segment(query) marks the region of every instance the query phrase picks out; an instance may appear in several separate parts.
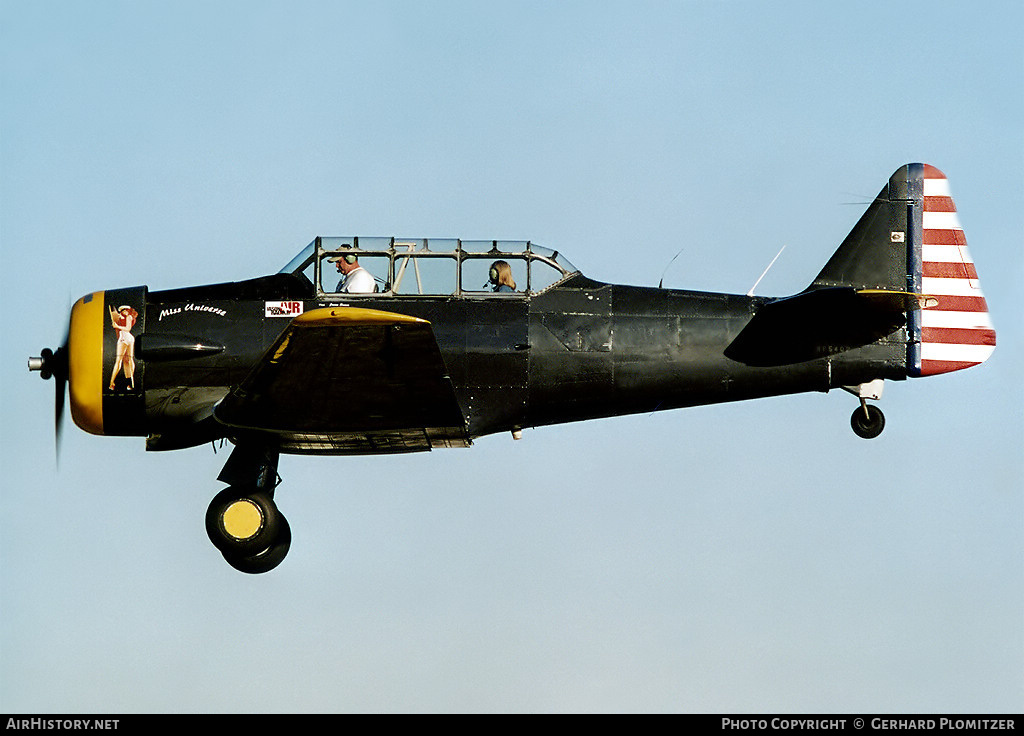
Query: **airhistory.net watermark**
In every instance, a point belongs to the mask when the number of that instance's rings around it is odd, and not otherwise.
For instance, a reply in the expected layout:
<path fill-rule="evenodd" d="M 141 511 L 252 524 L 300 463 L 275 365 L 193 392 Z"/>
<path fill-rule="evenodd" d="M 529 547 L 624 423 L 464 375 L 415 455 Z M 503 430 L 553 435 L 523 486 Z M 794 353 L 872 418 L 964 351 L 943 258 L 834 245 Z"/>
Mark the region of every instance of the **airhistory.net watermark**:
<path fill-rule="evenodd" d="M 6 720 L 5 730 L 117 730 L 120 719 L 77 719 L 33 717 L 29 718 L 17 718 L 11 717 Z"/>

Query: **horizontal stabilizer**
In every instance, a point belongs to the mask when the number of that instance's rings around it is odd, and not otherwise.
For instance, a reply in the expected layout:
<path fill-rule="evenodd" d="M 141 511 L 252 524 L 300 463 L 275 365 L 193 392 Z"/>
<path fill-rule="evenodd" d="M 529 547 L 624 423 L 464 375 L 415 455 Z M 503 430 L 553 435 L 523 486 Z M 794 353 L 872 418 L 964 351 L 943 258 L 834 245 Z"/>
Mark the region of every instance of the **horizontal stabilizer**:
<path fill-rule="evenodd" d="M 930 298 L 921 294 L 879 289 L 856 289 L 852 287 L 834 287 L 807 291 L 795 296 L 767 303 L 761 308 L 725 351 L 726 357 L 748 365 L 765 367 L 792 364 L 828 356 L 866 345 L 888 336 L 906 324 L 906 312 L 923 308 Z"/>

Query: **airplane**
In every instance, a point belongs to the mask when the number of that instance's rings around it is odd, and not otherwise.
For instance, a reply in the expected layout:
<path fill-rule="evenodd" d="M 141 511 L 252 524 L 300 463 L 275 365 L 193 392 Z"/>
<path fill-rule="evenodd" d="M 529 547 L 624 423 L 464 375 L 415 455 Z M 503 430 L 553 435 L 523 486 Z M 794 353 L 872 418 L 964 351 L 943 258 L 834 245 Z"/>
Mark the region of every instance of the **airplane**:
<path fill-rule="evenodd" d="M 362 237 L 316 237 L 277 273 L 236 282 L 154 291 L 142 286 L 93 292 L 74 302 L 64 345 L 29 359 L 29 369 L 55 379 L 58 442 L 67 386 L 73 421 L 95 435 L 144 436 L 149 451 L 169 451 L 228 439 L 234 446 L 218 478 L 228 486 L 215 495 L 206 514 L 207 535 L 232 567 L 246 573 L 265 573 L 281 563 L 291 544 L 291 529 L 275 503 L 280 454 L 339 455 L 403 453 L 467 446 L 484 435 L 562 423 L 803 392 L 845 389 L 858 399 L 850 424 L 860 438 L 876 438 L 886 423 L 877 401 L 885 382 L 942 374 L 983 363 L 994 351 L 995 333 L 945 176 L 931 165 L 912 163 L 897 169 L 807 289 L 789 297 L 765 297 L 610 284 L 587 278 L 560 253 L 527 241 Z"/>

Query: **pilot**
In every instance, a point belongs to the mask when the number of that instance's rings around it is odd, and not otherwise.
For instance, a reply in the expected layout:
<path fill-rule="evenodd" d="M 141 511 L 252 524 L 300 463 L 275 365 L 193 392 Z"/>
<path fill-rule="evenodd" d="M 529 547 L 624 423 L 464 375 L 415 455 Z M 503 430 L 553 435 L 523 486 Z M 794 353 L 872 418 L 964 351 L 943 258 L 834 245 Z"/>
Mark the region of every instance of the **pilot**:
<path fill-rule="evenodd" d="M 365 269 L 359 265 L 357 257 L 353 252 L 330 257 L 329 261 L 335 263 L 338 272 L 343 275 L 334 291 L 344 293 L 373 293 L 376 289 L 376 283 L 374 277 Z"/>
<path fill-rule="evenodd" d="M 494 293 L 507 293 L 516 291 L 516 283 L 512 276 L 512 270 L 510 264 L 502 260 L 493 262 L 489 270 L 489 282 Z"/>

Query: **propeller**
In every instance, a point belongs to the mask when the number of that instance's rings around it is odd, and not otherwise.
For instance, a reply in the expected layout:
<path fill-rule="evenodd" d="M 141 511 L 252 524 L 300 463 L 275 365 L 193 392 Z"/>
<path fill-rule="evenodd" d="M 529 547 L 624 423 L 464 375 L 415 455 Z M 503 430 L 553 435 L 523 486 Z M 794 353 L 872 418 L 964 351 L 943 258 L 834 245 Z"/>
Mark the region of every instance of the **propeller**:
<path fill-rule="evenodd" d="M 55 441 L 58 457 L 64 418 L 65 395 L 68 378 L 68 337 L 67 332 L 63 344 L 56 351 L 46 348 L 42 350 L 39 357 L 30 357 L 28 361 L 28 371 L 38 371 L 44 380 L 55 379 Z"/>

